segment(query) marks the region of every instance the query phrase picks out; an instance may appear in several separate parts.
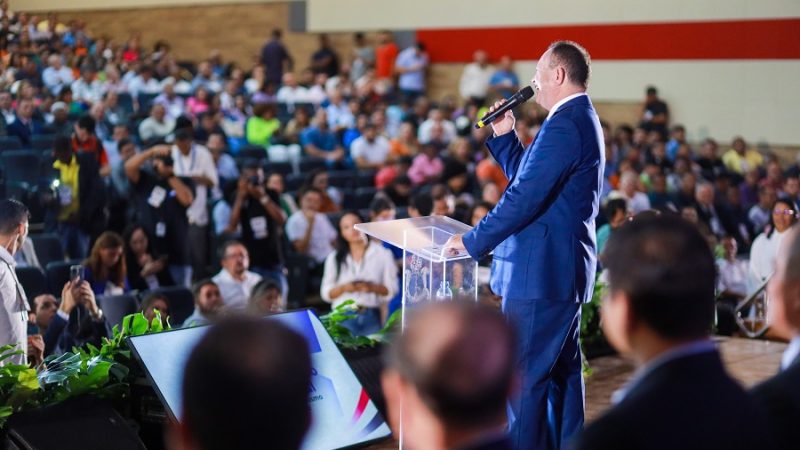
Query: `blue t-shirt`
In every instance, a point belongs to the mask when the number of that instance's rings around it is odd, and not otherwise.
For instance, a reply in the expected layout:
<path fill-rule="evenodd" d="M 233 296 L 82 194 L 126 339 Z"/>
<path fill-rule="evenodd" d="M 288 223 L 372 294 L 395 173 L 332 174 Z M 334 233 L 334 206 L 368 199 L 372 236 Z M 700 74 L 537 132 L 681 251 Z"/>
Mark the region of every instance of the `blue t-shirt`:
<path fill-rule="evenodd" d="M 304 149 L 307 145 L 312 144 L 322 151 L 334 151 L 338 145 L 338 142 L 335 134 L 329 131 L 323 131 L 316 127 L 311 127 L 301 132 L 300 137 L 300 143 Z"/>
<path fill-rule="evenodd" d="M 503 88 L 499 90 L 502 95 L 507 98 L 515 93 L 514 89 L 519 85 L 519 80 L 516 74 L 512 72 L 508 71 L 503 71 L 499 70 L 494 73 L 490 79 L 490 86 L 495 87 L 503 84 L 510 81 L 511 88 Z"/>
<path fill-rule="evenodd" d="M 410 47 L 399 53 L 395 65 L 399 68 L 409 68 L 422 65 L 424 67 L 419 70 L 404 73 L 399 76 L 398 83 L 399 88 L 405 90 L 421 92 L 425 91 L 424 66 L 427 65 L 427 57 L 423 54 L 418 54 L 414 47 Z"/>

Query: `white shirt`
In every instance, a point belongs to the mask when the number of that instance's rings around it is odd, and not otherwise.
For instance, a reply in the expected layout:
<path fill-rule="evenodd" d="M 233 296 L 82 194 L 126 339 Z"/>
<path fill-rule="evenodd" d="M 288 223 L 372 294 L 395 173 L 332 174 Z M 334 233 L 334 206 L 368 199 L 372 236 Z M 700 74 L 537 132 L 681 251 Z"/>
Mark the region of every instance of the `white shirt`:
<path fill-rule="evenodd" d="M 152 94 L 161 93 L 162 89 L 161 85 L 156 79 L 152 77 L 146 81 L 140 76 L 135 76 L 128 84 L 128 89 L 130 93 L 134 98 L 140 94 Z"/>
<path fill-rule="evenodd" d="M 431 131 L 436 122 L 431 119 L 426 119 L 420 126 L 418 132 L 418 139 L 420 143 L 427 143 L 431 141 Z M 442 138 L 445 142 L 450 142 L 456 138 L 457 132 L 454 123 L 448 120 L 442 120 L 440 123 L 443 129 Z"/>
<path fill-rule="evenodd" d="M 163 122 L 159 122 L 152 117 L 148 117 L 141 122 L 139 126 L 139 135 L 143 142 L 153 138 L 164 138 L 172 132 L 175 126 L 175 121 L 167 117 L 166 116 Z"/>
<path fill-rule="evenodd" d="M 564 98 L 559 101 L 552 107 L 547 116 L 546 120 L 548 120 L 557 112 L 560 107 L 569 101 L 573 99 L 578 97 L 587 95 L 584 91 L 579 93 L 573 94 Z"/>
<path fill-rule="evenodd" d="M 42 79 L 43 83 L 54 95 L 58 95 L 62 88 L 70 85 L 73 81 L 73 74 L 70 68 L 63 66 L 58 70 L 51 66 L 45 69 L 42 73 Z"/>
<path fill-rule="evenodd" d="M 781 233 L 774 231 L 768 238 L 766 233 L 762 233 L 755 239 L 751 248 L 749 270 L 749 277 L 748 294 L 753 293 L 767 278 L 771 276 L 775 269 L 775 262 L 779 247 L 785 232 Z"/>
<path fill-rule="evenodd" d="M 719 292 L 728 291 L 742 296 L 746 296 L 748 283 L 748 261 L 737 259 L 732 262 L 725 259 L 717 259 L 718 275 L 718 280 L 717 284 Z"/>
<path fill-rule="evenodd" d="M 383 136 L 377 136 L 375 140 L 371 143 L 362 135 L 351 143 L 351 155 L 353 159 L 360 158 L 364 158 L 369 164 L 382 164 L 386 162 L 390 151 L 390 142 Z"/>
<path fill-rule="evenodd" d="M 781 364 L 781 369 L 784 370 L 788 368 L 800 355 L 800 336 L 795 336 L 790 342 L 786 350 L 783 354 Z"/>
<path fill-rule="evenodd" d="M 73 94 L 73 99 L 93 104 L 101 101 L 104 91 L 103 85 L 100 81 L 96 80 L 87 83 L 83 78 L 80 78 L 71 84 L 71 90 Z"/>
<path fill-rule="evenodd" d="M 2 305 L 0 312 L 0 346 L 17 343 L 24 354 L 9 358 L 14 364 L 25 364 L 27 360 L 27 325 L 29 305 L 22 286 L 19 282 L 14 271 L 16 263 L 13 257 L 4 247 L 0 247 L 0 301 Z M 0 366 L 4 365 L 0 361 Z"/>
<path fill-rule="evenodd" d="M 354 299 L 359 306 L 374 308 L 391 300 L 398 291 L 397 267 L 391 251 L 374 242 L 369 244 L 360 262 L 353 261 L 352 255 L 348 255 L 341 267 L 337 269 L 336 252 L 331 252 L 325 260 L 324 273 L 320 293 L 323 300 L 331 303 L 334 308 L 339 304 L 347 300 Z M 388 292 L 386 296 L 379 296 L 374 293 L 352 292 L 346 292 L 335 299 L 331 299 L 330 291 L 337 286 L 349 283 L 355 281 L 366 281 L 381 285 L 387 288 Z"/>
<path fill-rule="evenodd" d="M 287 85 L 279 89 L 276 95 L 278 102 L 285 103 L 300 103 L 309 101 L 308 94 L 308 90 L 302 86 L 298 86 L 293 88 Z"/>
<path fill-rule="evenodd" d="M 466 99 L 473 98 L 486 98 L 490 84 L 490 80 L 494 72 L 494 68 L 488 64 L 482 67 L 477 63 L 471 63 L 465 66 L 464 71 L 461 77 L 459 85 L 459 90 L 461 97 Z"/>
<path fill-rule="evenodd" d="M 183 155 L 180 151 L 177 146 L 173 145 L 171 150 L 174 163 L 174 172 L 176 176 L 188 177 L 197 176 L 203 176 L 209 179 L 213 182 L 214 187 L 219 185 L 217 170 L 211 154 L 204 146 L 193 144 L 189 155 Z M 207 186 L 196 183 L 193 202 L 186 212 L 190 224 L 200 226 L 206 226 L 209 220 L 207 207 L 208 191 Z"/>
<path fill-rule="evenodd" d="M 254 287 L 262 280 L 261 276 L 253 272 L 245 271 L 243 281 L 236 281 L 233 277 L 227 270 L 223 269 L 211 279 L 218 285 L 225 305 L 230 308 L 235 309 L 242 309 L 246 308 L 248 299 Z"/>
<path fill-rule="evenodd" d="M 336 239 L 337 233 L 327 216 L 321 213 L 316 213 L 312 231 L 311 233 L 307 255 L 314 259 L 317 263 L 322 263 L 333 250 L 332 242 Z M 302 210 L 292 214 L 287 221 L 285 228 L 288 239 L 292 242 L 303 239 L 308 228 L 308 222 Z"/>

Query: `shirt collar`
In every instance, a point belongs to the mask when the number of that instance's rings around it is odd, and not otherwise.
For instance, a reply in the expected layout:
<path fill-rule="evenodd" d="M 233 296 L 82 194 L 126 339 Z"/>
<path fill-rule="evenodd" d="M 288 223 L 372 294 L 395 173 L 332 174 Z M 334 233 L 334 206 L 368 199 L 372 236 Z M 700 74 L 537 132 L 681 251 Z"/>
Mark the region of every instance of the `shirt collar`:
<path fill-rule="evenodd" d="M 685 344 L 667 351 L 648 362 L 643 366 L 639 368 L 629 382 L 612 394 L 612 404 L 616 404 L 622 401 L 625 397 L 651 373 L 660 367 L 674 360 L 703 353 L 716 351 L 716 347 L 714 343 L 707 339 L 703 339 Z"/>
<path fill-rule="evenodd" d="M 555 104 L 550 110 L 546 120 L 549 120 L 558 110 L 562 106 L 569 101 L 578 97 L 587 95 L 584 91 L 579 93 L 573 94 L 562 99 Z"/>
<path fill-rule="evenodd" d="M 12 267 L 16 267 L 17 264 L 13 256 L 9 253 L 5 247 L 0 247 L 0 259 L 5 262 L 7 263 Z"/>
<path fill-rule="evenodd" d="M 790 342 L 789 346 L 783 354 L 781 362 L 781 369 L 786 370 L 800 355 L 800 335 L 793 338 Z"/>

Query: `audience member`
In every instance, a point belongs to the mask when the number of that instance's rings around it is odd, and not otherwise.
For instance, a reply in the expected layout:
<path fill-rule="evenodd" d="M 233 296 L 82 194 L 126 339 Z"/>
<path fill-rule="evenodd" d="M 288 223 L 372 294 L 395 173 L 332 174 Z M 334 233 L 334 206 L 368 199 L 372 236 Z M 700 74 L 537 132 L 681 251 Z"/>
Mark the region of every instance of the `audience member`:
<path fill-rule="evenodd" d="M 127 270 L 128 283 L 131 289 L 142 291 L 153 290 L 161 287 L 174 285 L 167 267 L 167 255 L 159 255 L 152 244 L 151 239 L 145 227 L 139 224 L 130 224 L 124 232 L 125 252 L 125 263 Z"/>
<path fill-rule="evenodd" d="M 354 225 L 363 222 L 356 213 L 348 212 L 341 217 L 335 251 L 330 253 L 325 260 L 324 273 L 320 293 L 323 300 L 331 303 L 334 308 L 346 300 L 353 299 L 360 308 L 353 318 L 341 323 L 355 335 L 368 335 L 379 331 L 387 316 L 388 303 L 398 290 L 397 268 L 391 251 L 376 243 L 371 243 L 363 233 L 355 229 Z"/>
<path fill-rule="evenodd" d="M 190 354 L 182 380 L 183 417 L 176 431 L 176 449 L 217 450 L 258 448 L 268 444 L 272 449 L 299 450 L 311 422 L 311 414 L 308 399 L 311 386 L 312 370 L 308 347 L 303 337 L 276 321 L 240 317 L 227 320 L 210 329 Z M 227 386 L 225 395 L 218 395 L 220 385 Z M 242 414 L 230 414 L 234 409 Z"/>
<path fill-rule="evenodd" d="M 183 323 L 182 327 L 185 328 L 207 325 L 217 320 L 222 314 L 225 304 L 219 288 L 216 283 L 209 279 L 204 279 L 195 283 L 192 288 L 192 293 L 194 298 L 195 306 L 193 313 Z"/>
<path fill-rule="evenodd" d="M 53 145 L 53 177 L 56 181 L 56 194 L 52 202 L 59 236 L 65 253 L 72 259 L 82 259 L 88 254 L 90 239 L 100 234 L 105 226 L 103 210 L 106 202 L 106 192 L 100 177 L 96 156 L 91 154 L 76 154 L 70 145 L 69 138 L 63 136 L 57 137 Z"/>
<path fill-rule="evenodd" d="M 628 217 L 628 209 L 625 199 L 609 199 L 603 210 L 607 223 L 599 227 L 597 231 L 597 253 L 602 254 L 609 239 L 613 232 L 625 223 Z"/>
<path fill-rule="evenodd" d="M 482 50 L 478 50 L 474 53 L 473 62 L 466 65 L 460 79 L 459 88 L 459 92 L 463 100 L 470 101 L 479 106 L 483 106 L 486 102 L 489 91 L 491 80 L 495 70 L 488 62 L 488 54 Z"/>
<path fill-rule="evenodd" d="M 787 235 L 776 259 L 775 271 L 768 286 L 771 308 L 769 309 L 771 328 L 777 334 L 791 341 L 781 360 L 780 372 L 772 378 L 754 388 L 751 393 L 766 415 L 769 428 L 778 448 L 787 450 L 795 447 L 800 438 L 796 422 L 800 419 L 800 385 L 797 381 L 800 377 L 800 240 L 798 231 L 794 230 Z"/>
<path fill-rule="evenodd" d="M 390 144 L 387 138 L 378 134 L 376 127 L 372 124 L 368 124 L 364 129 L 364 133 L 352 143 L 350 152 L 357 168 L 368 170 L 379 169 L 384 166 L 388 159 L 390 151 Z"/>
<path fill-rule="evenodd" d="M 58 95 L 64 87 L 69 87 L 73 82 L 73 72 L 70 68 L 63 65 L 62 56 L 53 52 L 47 59 L 48 67 L 43 70 L 42 75 L 42 80 L 46 88 L 54 95 Z"/>
<path fill-rule="evenodd" d="M 246 308 L 248 299 L 254 286 L 262 280 L 262 276 L 249 270 L 250 264 L 248 249 L 241 243 L 236 241 L 229 241 L 220 249 L 222 270 L 211 279 L 218 287 L 224 303 L 227 308 L 240 310 Z"/>
<path fill-rule="evenodd" d="M 282 228 L 286 221 L 286 215 L 280 206 L 280 194 L 265 184 L 263 170 L 257 166 L 250 165 L 243 168 L 227 229 L 230 233 L 241 226 L 241 240 L 246 248 L 255 250 L 251 257 L 250 266 L 253 271 L 261 276 L 273 279 L 280 283 L 285 293 L 288 289 L 288 283 L 283 273 L 282 236 Z"/>
<path fill-rule="evenodd" d="M 645 193 L 638 191 L 638 184 L 639 180 L 635 171 L 628 171 L 621 174 L 619 185 L 619 189 L 610 194 L 608 198 L 621 198 L 625 200 L 627 204 L 629 213 L 633 215 L 651 209 L 649 199 Z"/>
<path fill-rule="evenodd" d="M 747 149 L 747 145 L 743 138 L 737 136 L 733 141 L 732 148 L 727 151 L 723 154 L 722 159 L 725 165 L 730 171 L 743 175 L 749 171 L 761 167 L 764 161 L 762 156 L 756 151 L 751 149 Z"/>
<path fill-rule="evenodd" d="M 442 160 L 438 155 L 438 150 L 435 145 L 428 143 L 424 143 L 421 147 L 421 152 L 414 159 L 408 171 L 408 177 L 417 185 L 432 183 L 439 179 L 444 168 L 444 164 Z"/>
<path fill-rule="evenodd" d="M 783 200 L 778 200 L 772 205 L 769 225 L 753 242 L 750 252 L 748 293 L 752 293 L 773 274 L 777 254 L 786 233 L 798 220 L 796 213 L 790 204 Z"/>
<path fill-rule="evenodd" d="M 39 119 L 34 118 L 34 105 L 32 100 L 28 99 L 21 99 L 17 101 L 15 116 L 13 121 L 7 125 L 6 130 L 9 136 L 15 136 L 19 139 L 23 146 L 28 147 L 31 145 L 31 136 L 42 134 L 44 131 L 44 126 Z"/>
<path fill-rule="evenodd" d="M 265 81 L 277 85 L 281 83 L 284 72 L 292 71 L 293 59 L 281 40 L 282 32 L 279 28 L 272 29 L 270 41 L 265 44 L 260 53 L 260 63 L 265 67 Z"/>
<path fill-rule="evenodd" d="M 777 196 L 774 188 L 765 184 L 758 189 L 758 203 L 752 206 L 749 210 L 747 215 L 751 226 L 754 231 L 759 232 L 763 231 L 765 227 L 769 224 L 772 213 L 772 206 L 777 199 Z M 790 205 L 790 209 L 794 206 Z"/>
<path fill-rule="evenodd" d="M 304 184 L 300 190 L 301 192 L 311 188 L 317 189 L 322 194 L 322 201 L 319 208 L 319 212 L 324 213 L 330 213 L 339 211 L 343 198 L 342 193 L 335 187 L 329 185 L 329 176 L 327 171 L 323 169 L 315 169 L 309 173 Z"/>
<path fill-rule="evenodd" d="M 677 218 L 664 216 L 638 218 L 621 227 L 610 240 L 606 248 L 603 261 L 608 272 L 609 292 L 603 303 L 603 329 L 610 343 L 623 354 L 631 356 L 640 367 L 630 382 L 614 396 L 614 407 L 587 427 L 576 443 L 575 449 L 664 448 L 701 449 L 716 448 L 738 449 L 769 448 L 764 422 L 755 406 L 742 389 L 725 371 L 718 350 L 709 337 L 709 328 L 714 316 L 714 260 L 701 235 L 690 225 Z"/>
<path fill-rule="evenodd" d="M 253 116 L 247 119 L 245 130 L 247 142 L 252 145 L 257 145 L 269 147 L 271 139 L 275 136 L 279 135 L 281 126 L 280 122 L 275 116 L 276 114 L 274 105 L 265 103 L 257 103 L 253 109 Z"/>
<path fill-rule="evenodd" d="M 111 296 L 123 294 L 130 290 L 127 277 L 126 261 L 124 257 L 124 242 L 121 236 L 113 232 L 107 231 L 99 236 L 93 246 L 89 257 L 84 263 L 84 278 L 96 296 Z"/>
<path fill-rule="evenodd" d="M 324 109 L 319 109 L 316 114 L 311 127 L 306 128 L 300 135 L 300 143 L 305 153 L 309 156 L 322 159 L 330 166 L 340 165 L 346 156 L 344 148 L 340 144 L 336 136 L 328 127 L 327 115 Z"/>
<path fill-rule="evenodd" d="M 168 135 L 172 133 L 175 127 L 175 120 L 166 116 L 166 111 L 164 105 L 157 103 L 152 106 L 149 117 L 142 121 L 139 126 L 138 131 L 140 137 L 143 142 L 148 143 L 165 139 Z"/>
<path fill-rule="evenodd" d="M 148 295 L 141 301 L 140 311 L 151 324 L 156 315 L 157 310 L 163 327 L 166 328 L 169 322 L 169 299 L 162 293 L 155 292 Z"/>
<path fill-rule="evenodd" d="M 382 384 L 388 407 L 388 422 L 399 437 L 402 423 L 403 445 L 416 449 L 512 449 L 503 429 L 506 421 L 506 399 L 515 392 L 515 341 L 512 331 L 498 312 L 466 303 L 448 302 L 435 304 L 414 310 L 403 333 L 397 337 L 387 353 L 387 367 L 382 376 Z"/>
<path fill-rule="evenodd" d="M 9 362 L 16 364 L 25 364 L 27 360 L 28 348 L 28 339 L 26 335 L 26 324 L 30 307 L 22 285 L 18 281 L 15 271 L 16 263 L 13 258 L 27 237 L 28 231 L 29 212 L 26 206 L 14 199 L 2 199 L 0 203 L 0 261 L 0 299 L 4 305 L 0 313 L 0 346 L 9 345 L 17 345 L 23 354 L 10 357 Z"/>
<path fill-rule="evenodd" d="M 304 103 L 308 101 L 308 89 L 298 83 L 293 73 L 288 72 L 283 74 L 282 82 L 282 86 L 277 92 L 277 100 L 282 103 L 291 104 L 300 103 Z"/>
<path fill-rule="evenodd" d="M 659 98 L 657 89 L 650 85 L 646 90 L 646 97 L 642 107 L 640 126 L 646 131 L 657 131 L 662 137 L 666 137 L 669 120 L 669 110 L 667 104 Z"/>
<path fill-rule="evenodd" d="M 503 98 L 510 98 L 519 88 L 519 79 L 513 69 L 513 63 L 510 56 L 504 55 L 500 60 L 497 68 L 489 80 L 489 86 L 492 93 Z"/>
<path fill-rule="evenodd" d="M 33 307 L 33 311 L 35 315 L 35 319 L 33 323 L 38 329 L 39 336 L 48 336 L 48 330 L 56 314 L 59 307 L 59 302 L 52 294 L 43 294 L 34 298 Z M 53 353 L 55 342 L 51 341 L 49 342 L 43 339 L 44 347 L 43 356 L 48 356 Z M 48 342 L 51 346 L 48 347 Z"/>
<path fill-rule="evenodd" d="M 173 281 L 178 285 L 189 287 L 192 277 L 192 269 L 190 263 L 190 243 L 186 238 L 189 225 L 186 212 L 193 202 L 192 192 L 194 184 L 190 179 L 175 177 L 170 146 L 159 145 L 151 148 L 130 158 L 125 165 L 125 170 L 134 190 L 139 221 L 147 231 L 148 235 L 153 236 L 155 247 L 159 253 L 168 256 L 168 267 Z M 146 161 L 152 161 L 153 171 L 141 170 Z"/>
<path fill-rule="evenodd" d="M 333 243 L 337 236 L 336 230 L 325 215 L 319 212 L 322 200 L 322 193 L 314 188 L 308 188 L 302 194 L 300 200 L 300 209 L 289 217 L 286 223 L 286 236 L 292 243 L 295 251 L 311 258 L 318 264 L 322 264 L 333 250 Z"/>
<path fill-rule="evenodd" d="M 102 343 L 102 338 L 107 336 L 106 325 L 103 311 L 98 307 L 95 294 L 89 282 L 73 279 L 65 284 L 61 293 L 61 302 L 57 311 L 50 323 L 44 336 L 45 348 L 53 348 L 52 354 L 60 354 L 85 345 L 90 344 L 99 348 Z"/>
<path fill-rule="evenodd" d="M 395 73 L 398 74 L 398 88 L 402 96 L 412 103 L 419 96 L 425 95 L 426 87 L 426 73 L 429 62 L 429 59 L 424 46 L 420 41 L 405 49 L 398 54 L 394 67 Z"/>
<path fill-rule="evenodd" d="M 275 281 L 271 279 L 264 279 L 254 286 L 248 299 L 247 308 L 248 312 L 258 316 L 264 316 L 282 312 L 286 309 L 282 305 L 282 293 L 280 285 Z"/>

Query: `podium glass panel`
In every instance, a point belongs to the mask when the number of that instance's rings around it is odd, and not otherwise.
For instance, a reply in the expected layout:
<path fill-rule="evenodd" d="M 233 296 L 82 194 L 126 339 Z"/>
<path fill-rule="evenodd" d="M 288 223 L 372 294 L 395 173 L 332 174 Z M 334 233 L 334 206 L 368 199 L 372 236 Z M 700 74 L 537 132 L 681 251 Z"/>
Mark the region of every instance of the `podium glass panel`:
<path fill-rule="evenodd" d="M 460 300 L 477 301 L 478 285 L 478 265 L 465 251 L 455 254 L 442 254 L 444 245 L 452 235 L 465 233 L 471 230 L 470 226 L 445 216 L 428 216 L 415 218 L 357 224 L 355 228 L 367 235 L 403 249 L 402 305 L 404 309 L 429 302 Z"/>

